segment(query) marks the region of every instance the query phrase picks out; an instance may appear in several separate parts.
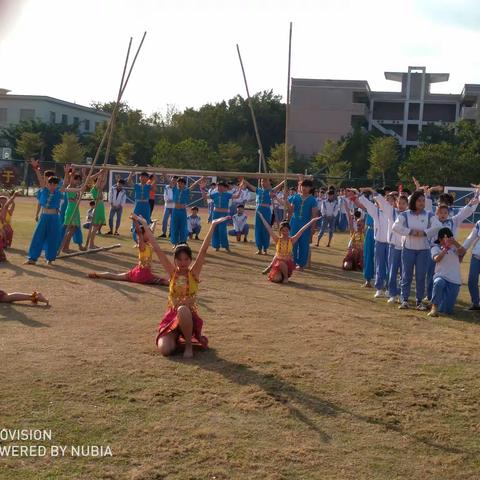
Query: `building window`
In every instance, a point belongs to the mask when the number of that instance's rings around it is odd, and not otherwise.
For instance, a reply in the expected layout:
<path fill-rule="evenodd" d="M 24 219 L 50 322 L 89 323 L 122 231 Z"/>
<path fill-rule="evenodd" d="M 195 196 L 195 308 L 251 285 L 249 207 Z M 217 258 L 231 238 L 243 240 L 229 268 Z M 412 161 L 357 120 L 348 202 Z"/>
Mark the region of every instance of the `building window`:
<path fill-rule="evenodd" d="M 27 121 L 34 120 L 35 114 L 35 110 L 33 109 L 20 109 L 20 121 Z"/>
<path fill-rule="evenodd" d="M 87 119 L 85 119 L 84 122 L 84 130 L 88 132 L 90 131 L 90 121 Z"/>
<path fill-rule="evenodd" d="M 61 122 L 63 125 L 67 125 L 68 123 L 68 116 L 66 114 L 62 114 L 62 118 Z"/>
<path fill-rule="evenodd" d="M 73 117 L 73 123 L 74 125 L 78 125 L 79 123 L 79 117 Z"/>
<path fill-rule="evenodd" d="M 6 124 L 7 120 L 7 108 L 0 108 L 0 124 Z"/>
<path fill-rule="evenodd" d="M 52 124 L 56 123 L 56 113 L 52 111 L 50 111 L 49 116 L 49 120 L 51 124 L 52 122 Z"/>

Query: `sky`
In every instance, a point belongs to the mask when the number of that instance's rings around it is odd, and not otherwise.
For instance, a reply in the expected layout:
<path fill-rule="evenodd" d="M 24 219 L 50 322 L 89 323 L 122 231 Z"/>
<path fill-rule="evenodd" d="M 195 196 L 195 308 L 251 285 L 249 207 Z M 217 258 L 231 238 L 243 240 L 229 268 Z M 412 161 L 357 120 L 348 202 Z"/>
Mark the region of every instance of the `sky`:
<path fill-rule="evenodd" d="M 110 101 L 116 98 L 129 38 L 134 37 L 134 49 L 146 30 L 147 36 L 124 96 L 130 107 L 141 109 L 148 114 L 174 106 L 177 110 L 221 101 L 246 92 L 235 46 L 240 46 L 250 91 L 272 90 L 285 98 L 287 86 L 288 28 L 293 21 L 291 77 L 296 78 L 322 78 L 367 80 L 373 90 L 399 90 L 399 84 L 384 79 L 384 71 L 406 71 L 408 66 L 427 66 L 427 72 L 450 72 L 450 82 L 433 86 L 432 92 L 459 93 L 465 83 L 480 83 L 480 56 L 476 53 L 480 40 L 480 0 L 141 0 L 0 0 L 0 88 L 6 88 L 17 94 L 46 95 L 86 105 L 93 101 Z"/>

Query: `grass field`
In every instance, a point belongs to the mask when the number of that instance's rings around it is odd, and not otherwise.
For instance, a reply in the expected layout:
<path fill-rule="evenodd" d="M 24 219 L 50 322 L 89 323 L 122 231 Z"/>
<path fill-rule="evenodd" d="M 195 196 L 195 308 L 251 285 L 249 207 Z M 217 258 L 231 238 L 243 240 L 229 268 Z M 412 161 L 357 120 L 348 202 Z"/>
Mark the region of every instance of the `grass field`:
<path fill-rule="evenodd" d="M 50 309 L 24 304 L 0 305 L 0 428 L 51 428 L 53 439 L 43 445 L 110 445 L 113 457 L 0 458 L 0 479 L 131 479 L 135 480 L 226 479 L 410 479 L 480 479 L 480 418 L 478 404 L 480 388 L 480 315 L 463 311 L 469 300 L 467 288 L 463 286 L 457 315 L 432 320 L 419 311 L 400 311 L 381 300 L 373 301 L 373 291 L 360 288 L 361 275 L 339 269 L 348 236 L 335 235 L 333 248 L 314 248 L 311 270 L 295 275 L 290 285 L 272 285 L 259 273 L 268 259 L 254 255 L 254 243 L 233 245 L 233 254 L 211 252 L 204 270 L 200 295 L 200 306 L 211 348 L 185 363 L 180 356 L 165 359 L 154 350 L 155 331 L 166 305 L 167 292 L 164 288 L 86 279 L 86 273 L 92 269 L 124 272 L 135 263 L 136 254 L 129 236 L 125 214 L 121 249 L 57 261 L 55 267 L 23 265 L 33 226 L 34 202 L 19 198 L 14 219 L 14 249 L 8 252 L 10 263 L 0 265 L 0 290 L 29 292 L 37 288 L 51 298 Z M 117 242 L 111 238 L 99 237 L 99 246 Z M 470 254 L 463 266 L 465 280 Z"/>

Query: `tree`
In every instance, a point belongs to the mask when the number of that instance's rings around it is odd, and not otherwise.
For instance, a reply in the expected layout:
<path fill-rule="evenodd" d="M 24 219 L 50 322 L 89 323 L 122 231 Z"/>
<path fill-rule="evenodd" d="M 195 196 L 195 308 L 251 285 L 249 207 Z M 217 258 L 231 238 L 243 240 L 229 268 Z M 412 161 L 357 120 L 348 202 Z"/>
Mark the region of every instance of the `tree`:
<path fill-rule="evenodd" d="M 424 144 L 410 151 L 408 158 L 400 168 L 399 173 L 399 177 L 404 184 L 409 185 L 412 183 L 412 177 L 418 178 L 422 184 L 433 185 L 454 185 L 462 183 L 462 178 L 464 175 L 464 166 L 461 160 L 457 154 L 457 147 L 444 142 L 437 144 Z"/>
<path fill-rule="evenodd" d="M 121 165 L 134 165 L 133 158 L 135 154 L 135 148 L 134 144 L 128 142 L 124 142 L 117 150 L 116 155 L 117 163 Z"/>
<path fill-rule="evenodd" d="M 342 156 L 346 145 L 346 141 L 340 141 L 336 142 L 330 139 L 325 142 L 322 152 L 321 152 L 316 155 L 313 161 L 313 165 L 319 172 L 323 174 L 325 179 L 324 182 L 330 185 L 340 186 L 345 178 L 349 175 L 351 166 L 349 162 L 342 160 Z"/>
<path fill-rule="evenodd" d="M 268 167 L 274 172 L 279 172 L 283 173 L 285 169 L 285 143 L 280 143 L 282 144 L 277 144 L 271 149 L 270 156 L 268 159 Z M 294 145 L 289 145 L 288 150 L 287 171 L 291 172 L 294 166 L 297 157 Z"/>
<path fill-rule="evenodd" d="M 64 133 L 62 136 L 62 143 L 55 145 L 52 152 L 54 161 L 58 163 L 78 163 L 82 162 L 85 156 L 85 149 L 79 142 L 77 135 L 73 133 Z"/>
<path fill-rule="evenodd" d="M 18 140 L 16 145 L 16 149 L 17 153 L 27 160 L 32 156 L 40 154 L 43 147 L 44 143 L 39 133 L 23 132 Z"/>
<path fill-rule="evenodd" d="M 370 165 L 368 176 L 373 179 L 380 173 L 382 177 L 383 185 L 386 185 L 386 173 L 394 167 L 397 161 L 398 155 L 398 148 L 397 139 L 387 136 L 385 137 L 380 137 L 375 139 L 371 142 L 369 159 Z"/>

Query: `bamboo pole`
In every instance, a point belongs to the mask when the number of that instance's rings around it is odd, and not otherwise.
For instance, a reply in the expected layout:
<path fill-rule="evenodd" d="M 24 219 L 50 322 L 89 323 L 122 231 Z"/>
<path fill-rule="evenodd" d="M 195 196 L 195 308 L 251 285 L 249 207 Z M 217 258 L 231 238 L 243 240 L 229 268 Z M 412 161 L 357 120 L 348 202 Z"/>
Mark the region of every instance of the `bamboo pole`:
<path fill-rule="evenodd" d="M 290 22 L 289 35 L 288 62 L 287 92 L 286 107 L 285 139 L 284 148 L 284 190 L 285 214 L 287 217 L 288 199 L 287 181 L 288 171 L 288 157 L 289 153 L 288 132 L 290 102 L 291 64 L 291 54 L 292 32 L 292 22 Z"/>
<path fill-rule="evenodd" d="M 133 38 L 131 36 L 128 47 L 119 89 L 117 94 L 117 98 L 114 110 L 112 113 L 109 132 L 108 137 L 107 145 L 105 153 L 103 165 L 107 165 L 113 138 L 113 133 L 115 128 L 116 118 L 120 104 L 120 100 L 122 96 L 122 91 L 125 81 L 125 77 Z M 92 221 L 89 228 L 86 242 L 87 250 L 92 238 L 93 220 L 95 217 L 96 210 L 100 201 L 103 201 L 103 186 L 101 191 L 99 191 L 96 199 L 92 217 Z M 137 52 L 138 55 L 138 49 Z"/>
<path fill-rule="evenodd" d="M 79 197 L 76 203 L 73 214 L 74 216 L 79 207 L 81 200 L 97 162 L 106 139 L 111 135 L 112 129 L 112 118 L 115 118 L 118 111 L 121 99 L 122 98 L 137 58 L 144 41 L 147 32 L 144 32 L 143 36 L 129 70 L 127 77 L 124 81 L 126 71 L 129 57 L 132 40 L 132 38 L 130 38 L 129 44 L 122 74 L 122 80 L 117 100 L 106 128 L 96 152 L 95 156 L 83 185 L 79 194 Z M 80 165 L 83 168 L 87 165 Z M 63 247 L 63 241 L 62 243 L 62 249 Z"/>
<path fill-rule="evenodd" d="M 144 166 L 129 166 L 108 164 L 103 167 L 101 166 L 95 166 L 96 169 L 114 170 L 130 172 L 138 172 L 145 171 L 149 173 L 162 173 L 168 175 L 201 176 L 217 176 L 225 178 L 238 178 L 242 177 L 247 178 L 262 178 L 276 180 L 282 180 L 285 178 L 285 174 L 272 172 L 268 173 L 248 172 L 216 171 L 192 169 L 179 169 Z M 287 180 L 298 180 L 298 176 L 302 174 L 287 173 Z M 85 167 L 85 165 L 79 164 L 73 164 L 72 167 L 79 168 Z M 305 179 L 313 179 L 313 175 L 305 175 Z"/>
<path fill-rule="evenodd" d="M 256 138 L 260 153 L 260 157 L 263 168 L 265 172 L 268 172 L 267 168 L 263 147 L 260 136 L 253 107 L 252 100 L 250 94 L 245 71 L 240 51 L 238 43 L 236 46 L 241 68 L 245 85 L 247 95 L 248 103 L 252 118 Z"/>
<path fill-rule="evenodd" d="M 86 254 L 97 253 L 101 251 L 108 251 L 117 248 L 121 247 L 121 244 L 115 244 L 113 245 L 104 247 L 100 247 L 95 249 L 80 251 L 75 252 L 61 255 L 56 258 L 59 259 L 69 258 Z"/>

